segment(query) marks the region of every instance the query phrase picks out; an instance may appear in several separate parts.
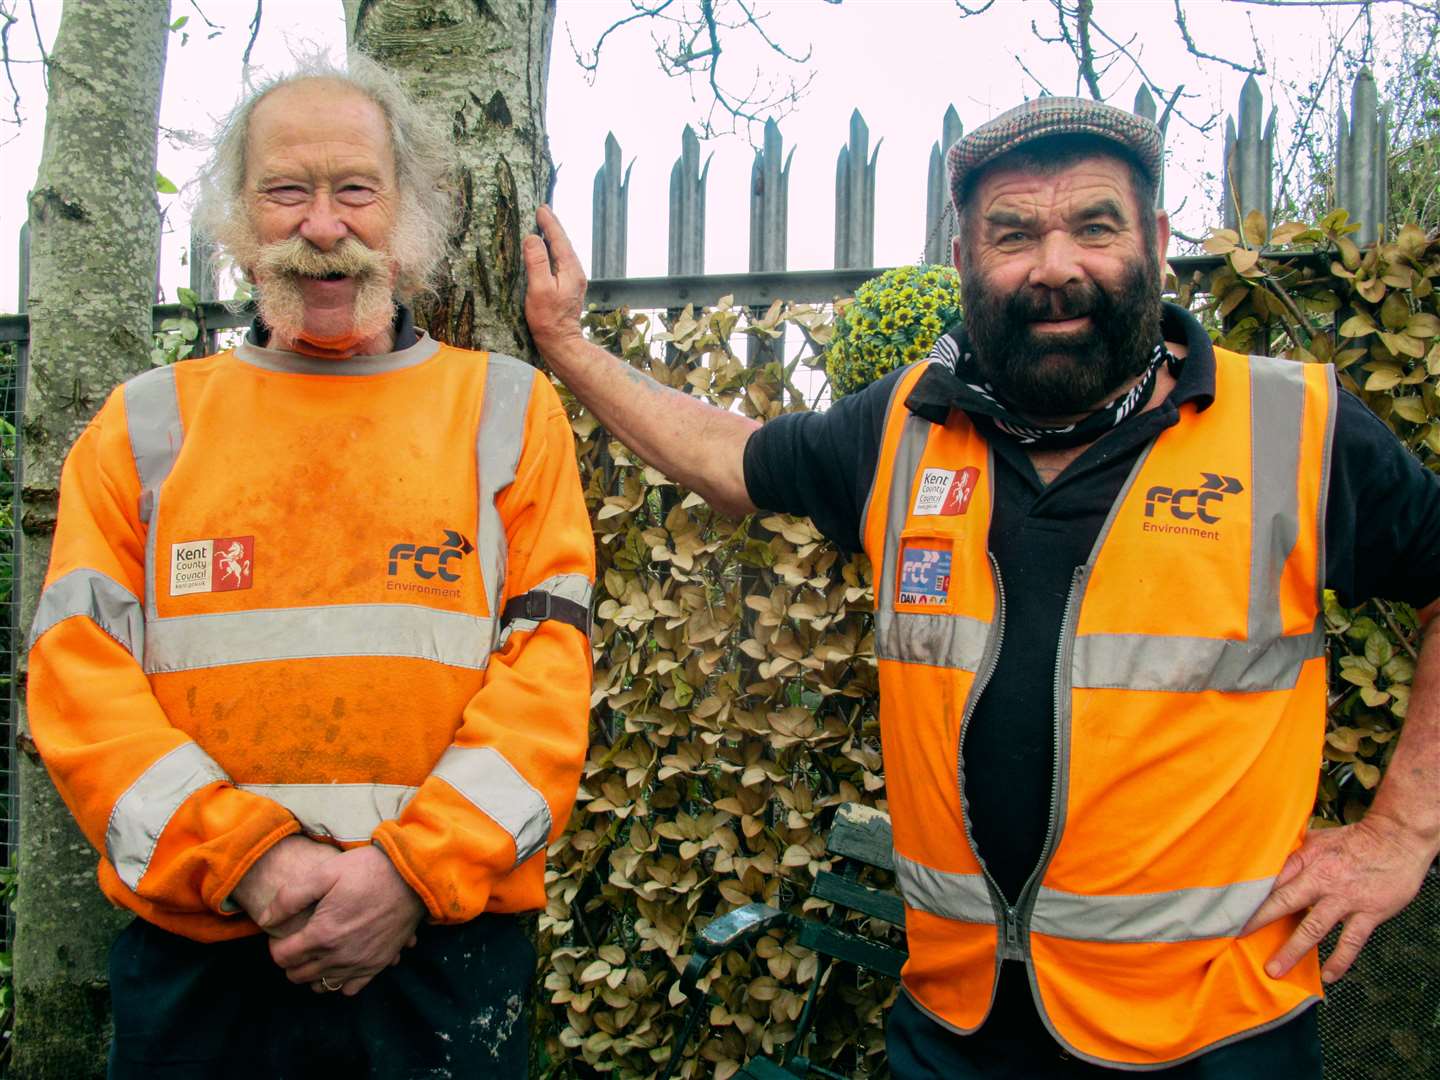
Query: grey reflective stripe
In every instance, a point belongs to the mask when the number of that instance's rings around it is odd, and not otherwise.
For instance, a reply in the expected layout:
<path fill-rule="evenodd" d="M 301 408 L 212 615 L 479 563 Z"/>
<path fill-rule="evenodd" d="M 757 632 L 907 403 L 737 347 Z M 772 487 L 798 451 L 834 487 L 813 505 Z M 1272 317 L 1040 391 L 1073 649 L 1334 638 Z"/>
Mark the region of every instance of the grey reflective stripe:
<path fill-rule="evenodd" d="M 1129 895 L 1082 895 L 1041 887 L 1029 924 L 1031 931 L 1063 939 L 1114 942 L 1176 942 L 1237 936 L 1271 891 L 1275 878 L 1264 878 L 1225 886 L 1188 888 L 1157 893 Z"/>
<path fill-rule="evenodd" d="M 989 633 L 989 625 L 980 620 L 965 616 L 902 612 L 896 612 L 892 609 L 882 618 L 877 610 L 876 653 L 878 658 L 975 672 L 980 669 Z"/>
<path fill-rule="evenodd" d="M 142 489 L 138 509 L 140 520 L 147 525 L 145 551 L 145 613 L 152 620 L 157 614 L 156 589 L 156 546 L 158 529 L 148 527 L 158 514 L 160 488 L 172 469 L 184 440 L 173 367 L 161 367 L 145 372 L 124 384 L 127 426 L 135 465 Z"/>
<path fill-rule="evenodd" d="M 498 616 L 508 552 L 504 527 L 495 503 L 500 493 L 514 481 L 523 448 L 529 402 L 536 370 L 517 358 L 490 352 L 487 362 L 486 384 L 476 448 L 478 491 L 477 554 L 486 591 L 487 609 Z"/>
<path fill-rule="evenodd" d="M 194 742 L 186 742 L 154 762 L 117 801 L 111 813 L 106 832 L 106 854 L 122 882 L 133 891 L 138 889 L 163 830 L 188 797 L 208 784 L 229 779 L 223 769 Z"/>
<path fill-rule="evenodd" d="M 485 667 L 494 623 L 489 618 L 402 604 L 355 604 L 246 611 L 153 619 L 147 623 L 144 660 L 146 673 L 171 672 L 234 664 L 316 658 L 375 656 L 411 658 L 477 670 Z"/>
<path fill-rule="evenodd" d="M 78 569 L 66 574 L 46 587 L 39 600 L 27 644 L 27 651 L 46 632 L 58 623 L 75 616 L 86 616 L 139 660 L 143 652 L 145 627 L 141 601 L 131 592 L 108 576 L 90 569 Z"/>
<path fill-rule="evenodd" d="M 958 921 L 981 924 L 995 924 L 995 912 L 986 883 L 982 875 L 940 871 L 914 861 L 896 852 L 894 858 L 899 889 L 907 905 L 913 909 Z"/>
<path fill-rule="evenodd" d="M 888 659 L 912 659 L 916 662 L 939 662 L 921 657 L 907 657 L 901 653 L 902 645 L 913 639 L 913 634 L 902 639 L 904 629 L 894 609 L 900 547 L 900 536 L 907 518 L 908 501 L 932 426 L 929 422 L 914 414 L 907 414 L 891 470 L 889 496 L 886 509 L 883 557 L 875 604 L 875 641 L 877 657 Z M 920 640 L 926 643 L 933 634 Z"/>
<path fill-rule="evenodd" d="M 280 804 L 296 817 L 304 832 L 311 836 L 326 837 L 343 842 L 367 841 L 381 822 L 397 818 L 418 789 L 404 785 L 351 783 L 347 784 L 240 784 L 239 789 L 268 798 Z"/>
<path fill-rule="evenodd" d="M 549 806 L 541 795 L 498 750 L 490 747 L 459 747 L 451 745 L 443 754 L 430 774 L 449 783 L 456 791 L 510 834 L 516 846 L 516 866 L 545 847 L 552 823 Z"/>
<path fill-rule="evenodd" d="M 184 439 L 173 366 L 152 369 L 126 382 L 123 389 L 127 426 L 133 455 L 142 490 L 140 517 L 147 524 L 151 520 L 159 487 L 170 473 Z"/>
<path fill-rule="evenodd" d="M 1317 550 L 1316 577 L 1316 592 L 1317 610 L 1323 614 L 1324 608 L 1323 596 L 1328 565 L 1326 546 L 1328 503 L 1332 464 L 1332 454 L 1339 395 L 1332 370 L 1327 381 L 1327 414 L 1322 451 L 1322 461 L 1316 524 Z"/>
<path fill-rule="evenodd" d="M 547 593 L 557 598 L 571 601 L 582 606 L 588 610 L 592 605 L 593 585 L 589 578 L 581 574 L 560 574 L 546 579 L 528 591 L 532 593 Z M 515 618 L 503 626 L 497 648 L 502 647 L 513 632 L 534 630 L 539 624 L 539 620 L 524 618 Z"/>
<path fill-rule="evenodd" d="M 1219 691 L 1245 693 L 1292 689 L 1305 662 L 1324 654 L 1324 629 L 1318 623 L 1312 632 L 1257 643 L 1209 638 L 1128 634 L 1098 634 L 1078 636 L 1074 644 L 1074 687 L 1185 692 Z"/>
<path fill-rule="evenodd" d="M 869 516 L 871 512 L 872 503 L 879 481 L 879 470 L 880 464 L 877 457 L 876 467 L 865 498 L 861 516 L 859 538 L 863 547 L 865 537 L 868 531 Z M 902 385 L 909 376 L 901 374 L 897 379 L 886 402 L 884 416 L 888 418 L 893 417 L 895 401 Z M 894 478 L 892 474 L 891 481 L 893 486 Z M 919 361 L 923 364 L 929 361 Z"/>
<path fill-rule="evenodd" d="M 1248 640 L 1263 641 L 1279 637 L 1283 631 L 1279 590 L 1281 574 L 1298 536 L 1298 478 L 1305 393 L 1304 368 L 1299 362 L 1252 355 L 1249 362 L 1251 390 L 1252 528 Z"/>

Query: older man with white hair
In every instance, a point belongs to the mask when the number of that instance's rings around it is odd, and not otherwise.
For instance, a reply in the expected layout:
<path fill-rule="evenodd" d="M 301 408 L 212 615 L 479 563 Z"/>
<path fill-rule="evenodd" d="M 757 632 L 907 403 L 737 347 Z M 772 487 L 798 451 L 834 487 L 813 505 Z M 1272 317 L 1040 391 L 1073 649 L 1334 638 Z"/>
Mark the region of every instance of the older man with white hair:
<path fill-rule="evenodd" d="M 118 388 L 77 442 L 65 466 L 53 557 L 31 634 L 29 714 L 37 746 L 81 828 L 101 853 L 99 883 L 109 900 L 138 914 L 112 948 L 113 1077 L 520 1075 L 527 1066 L 527 1003 L 535 956 L 516 914 L 544 905 L 544 849 L 568 819 L 585 750 L 590 664 L 587 634 L 594 553 L 566 415 L 549 382 L 516 358 L 444 347 L 416 329 L 405 301 L 427 288 L 452 223 L 447 141 L 380 67 L 354 60 L 345 72 L 317 62 L 257 89 L 225 123 L 203 180 L 198 219 L 255 287 L 260 315 L 244 343 L 217 356 L 149 371 Z"/>

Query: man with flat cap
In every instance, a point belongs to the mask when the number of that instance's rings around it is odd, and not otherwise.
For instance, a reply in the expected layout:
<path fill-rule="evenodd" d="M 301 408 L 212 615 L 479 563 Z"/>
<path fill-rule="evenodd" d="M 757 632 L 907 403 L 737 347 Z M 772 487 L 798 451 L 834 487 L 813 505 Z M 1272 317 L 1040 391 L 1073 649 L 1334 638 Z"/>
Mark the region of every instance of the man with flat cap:
<path fill-rule="evenodd" d="M 887 1036 L 895 1076 L 993 1077 L 1086 1076 L 1120 1068 L 1189 1078 L 1320 1077 L 1314 1003 L 1349 966 L 1375 926 L 1411 900 L 1440 845 L 1439 634 L 1425 637 L 1404 734 L 1367 818 L 1355 825 L 1308 833 L 1327 708 L 1322 590 L 1349 604 L 1377 595 L 1415 604 L 1426 624 L 1440 608 L 1440 485 L 1355 398 L 1338 390 L 1333 369 L 1216 349 L 1190 314 L 1159 299 L 1169 219 L 1154 206 L 1162 143 L 1153 123 L 1092 100 L 1045 98 L 1015 108 L 961 139 L 948 154 L 967 318 L 931 354 L 822 412 L 784 416 L 763 427 L 652 382 L 580 337 L 584 275 L 556 220 L 540 212 L 554 267 L 538 237 L 527 241 L 530 323 L 539 349 L 574 392 L 640 456 L 736 516 L 761 508 L 806 514 L 840 547 L 869 554 L 875 569 L 883 750 L 910 954 Z M 1316 943 L 1340 921 L 1345 927 L 1322 972 Z"/>

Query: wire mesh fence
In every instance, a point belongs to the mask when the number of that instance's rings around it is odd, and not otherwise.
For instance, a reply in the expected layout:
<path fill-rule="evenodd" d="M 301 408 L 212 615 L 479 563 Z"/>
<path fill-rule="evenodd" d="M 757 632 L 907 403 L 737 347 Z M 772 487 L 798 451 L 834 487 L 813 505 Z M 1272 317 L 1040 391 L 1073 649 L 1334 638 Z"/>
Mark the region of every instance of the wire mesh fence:
<path fill-rule="evenodd" d="M 1440 864 L 1432 864 L 1418 896 L 1407 908 L 1376 931 L 1347 976 L 1327 991 L 1327 1000 L 1320 1006 L 1319 1021 L 1325 1056 L 1325 1080 L 1434 1080 L 1440 1076 Z M 1322 955 L 1328 955 L 1336 940 L 1333 933 L 1322 947 Z"/>

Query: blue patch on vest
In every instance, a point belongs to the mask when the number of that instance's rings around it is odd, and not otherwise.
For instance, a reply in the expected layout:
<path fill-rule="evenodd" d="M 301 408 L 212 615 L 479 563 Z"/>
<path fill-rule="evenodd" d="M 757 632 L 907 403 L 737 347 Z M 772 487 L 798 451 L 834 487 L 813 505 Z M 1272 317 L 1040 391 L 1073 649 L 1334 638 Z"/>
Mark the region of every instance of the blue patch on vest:
<path fill-rule="evenodd" d="M 896 603 L 904 605 L 944 606 L 948 599 L 951 577 L 952 554 L 948 541 L 908 541 L 903 544 Z"/>

